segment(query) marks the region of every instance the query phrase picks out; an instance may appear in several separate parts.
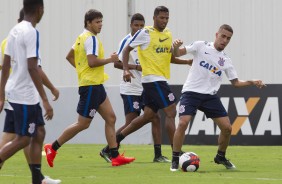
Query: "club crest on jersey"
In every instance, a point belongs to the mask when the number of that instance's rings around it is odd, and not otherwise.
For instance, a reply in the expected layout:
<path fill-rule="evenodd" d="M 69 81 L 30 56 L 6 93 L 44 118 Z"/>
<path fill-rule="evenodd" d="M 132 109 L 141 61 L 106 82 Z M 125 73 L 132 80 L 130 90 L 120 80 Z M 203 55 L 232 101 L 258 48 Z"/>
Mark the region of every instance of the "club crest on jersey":
<path fill-rule="evenodd" d="M 218 63 L 220 66 L 224 66 L 225 60 L 224 59 L 220 57 Z"/>
<path fill-rule="evenodd" d="M 135 101 L 134 103 L 133 101 L 133 108 L 138 110 L 140 107 L 139 106 L 139 102 Z"/>

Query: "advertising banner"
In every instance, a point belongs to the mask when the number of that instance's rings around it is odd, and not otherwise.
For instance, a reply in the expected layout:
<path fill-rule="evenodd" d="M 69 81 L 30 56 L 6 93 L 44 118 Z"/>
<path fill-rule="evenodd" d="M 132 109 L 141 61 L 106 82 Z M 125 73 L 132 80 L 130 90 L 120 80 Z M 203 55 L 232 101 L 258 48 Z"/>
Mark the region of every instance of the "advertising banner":
<path fill-rule="evenodd" d="M 232 126 L 232 133 L 230 145 L 282 145 L 281 124 L 280 116 L 282 113 L 281 107 L 282 101 L 282 85 L 278 84 L 271 84 L 262 90 L 255 87 L 235 88 L 231 85 L 222 85 L 218 93 L 219 96 L 224 106 L 228 113 Z M 211 119 L 207 119 L 203 112 L 198 110 L 197 113 L 191 122 L 190 122 L 185 134 L 186 134 L 184 144 L 193 144 L 216 145 L 220 129 L 215 125 Z M 181 85 L 173 85 L 171 88 L 179 101 L 182 87 Z M 170 144 L 165 133 L 163 133 L 163 144 Z M 178 125 L 178 115 L 177 113 L 176 126 Z M 162 121 L 164 121 L 164 114 L 162 114 Z M 178 111 L 179 102 L 176 107 Z M 162 132 L 165 132 L 164 127 Z"/>

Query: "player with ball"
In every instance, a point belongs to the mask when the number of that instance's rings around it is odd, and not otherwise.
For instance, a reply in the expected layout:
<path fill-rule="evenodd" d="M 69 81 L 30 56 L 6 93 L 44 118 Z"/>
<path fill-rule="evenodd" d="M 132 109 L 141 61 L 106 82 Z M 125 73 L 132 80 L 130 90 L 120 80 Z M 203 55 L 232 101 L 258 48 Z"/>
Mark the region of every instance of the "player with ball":
<path fill-rule="evenodd" d="M 180 39 L 173 42 L 174 54 L 177 57 L 190 53 L 194 56 L 193 62 L 186 81 L 183 87 L 182 92 L 179 109 L 179 123 L 174 135 L 173 146 L 172 164 L 170 170 L 173 171 L 177 171 L 179 166 L 179 160 L 180 152 L 188 125 L 198 109 L 204 112 L 207 118 L 211 118 L 221 130 L 218 140 L 218 150 L 214 160 L 215 163 L 224 165 L 228 169 L 236 169 L 235 165 L 228 160 L 225 156 L 228 145 L 230 140 L 232 128 L 228 115 L 225 109 L 216 93 L 219 90 L 224 73 L 230 81 L 233 86 L 237 88 L 242 87 L 256 85 L 259 89 L 265 86 L 261 80 L 249 80 L 247 81 L 239 80 L 231 60 L 226 54 L 224 50 L 230 41 L 233 34 L 233 30 L 231 26 L 224 24 L 219 29 L 214 42 L 197 41 L 185 47 L 179 48 L 183 43 Z"/>

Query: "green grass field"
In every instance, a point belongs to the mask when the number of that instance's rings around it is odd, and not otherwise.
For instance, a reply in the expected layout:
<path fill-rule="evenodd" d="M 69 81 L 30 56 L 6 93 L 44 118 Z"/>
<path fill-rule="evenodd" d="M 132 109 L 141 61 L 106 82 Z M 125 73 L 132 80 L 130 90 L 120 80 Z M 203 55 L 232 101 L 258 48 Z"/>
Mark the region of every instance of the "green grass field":
<path fill-rule="evenodd" d="M 113 167 L 99 156 L 99 151 L 103 145 L 88 145 L 66 144 L 60 149 L 55 161 L 55 168 L 48 168 L 46 160 L 43 156 L 42 167 L 43 173 L 52 177 L 61 179 L 63 184 L 125 184 L 129 183 L 136 184 L 169 184 L 192 183 L 225 184 L 264 184 L 273 183 L 282 184 L 282 146 L 229 146 L 227 157 L 236 165 L 237 170 L 227 170 L 221 165 L 214 164 L 213 159 L 217 149 L 217 146 L 184 146 L 183 150 L 188 151 L 192 151 L 196 153 L 200 156 L 201 161 L 199 171 L 192 173 L 186 173 L 181 171 L 177 172 L 169 172 L 170 163 L 153 163 L 153 145 L 124 145 L 120 148 L 120 152 L 126 150 L 125 156 L 136 156 L 136 161 L 131 164 L 119 167 Z M 22 152 L 19 152 L 6 162 L 0 173 L 0 184 L 30 184 L 31 180 L 30 173 Z M 163 155 L 167 156 L 171 159 L 171 150 L 170 146 L 162 146 L 163 150 Z"/>

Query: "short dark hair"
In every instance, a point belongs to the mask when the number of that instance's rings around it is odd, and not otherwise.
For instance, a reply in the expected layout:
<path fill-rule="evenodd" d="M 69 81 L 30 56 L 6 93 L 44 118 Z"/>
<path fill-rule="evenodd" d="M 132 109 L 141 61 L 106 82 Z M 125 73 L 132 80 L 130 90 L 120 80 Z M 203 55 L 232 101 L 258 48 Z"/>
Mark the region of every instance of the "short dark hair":
<path fill-rule="evenodd" d="M 136 20 L 143 21 L 145 22 L 144 16 L 142 15 L 143 14 L 137 13 L 133 15 L 131 19 L 131 23 L 132 23 Z"/>
<path fill-rule="evenodd" d="M 222 30 L 223 29 L 228 31 L 232 33 L 233 35 L 233 30 L 231 26 L 226 24 L 224 24 L 220 26 L 219 30 Z"/>
<path fill-rule="evenodd" d="M 93 9 L 91 9 L 87 11 L 85 15 L 84 21 L 84 25 L 85 29 L 87 26 L 87 22 L 90 21 L 90 22 L 95 19 L 98 18 L 103 18 L 103 16 L 101 12 L 97 10 Z"/>
<path fill-rule="evenodd" d="M 23 8 L 22 8 L 19 13 L 18 23 L 21 22 L 24 18 L 24 12 Z"/>
<path fill-rule="evenodd" d="M 24 14 L 33 14 L 38 6 L 44 6 L 43 0 L 23 0 L 23 4 Z"/>
<path fill-rule="evenodd" d="M 154 16 L 160 15 L 158 14 L 161 12 L 165 12 L 169 13 L 169 11 L 167 7 L 163 6 L 159 6 L 155 8 L 154 12 Z"/>

